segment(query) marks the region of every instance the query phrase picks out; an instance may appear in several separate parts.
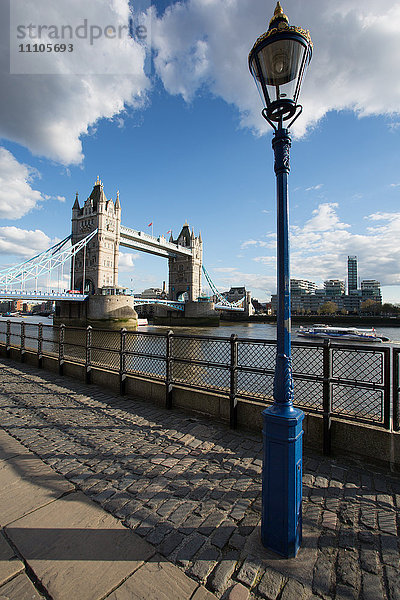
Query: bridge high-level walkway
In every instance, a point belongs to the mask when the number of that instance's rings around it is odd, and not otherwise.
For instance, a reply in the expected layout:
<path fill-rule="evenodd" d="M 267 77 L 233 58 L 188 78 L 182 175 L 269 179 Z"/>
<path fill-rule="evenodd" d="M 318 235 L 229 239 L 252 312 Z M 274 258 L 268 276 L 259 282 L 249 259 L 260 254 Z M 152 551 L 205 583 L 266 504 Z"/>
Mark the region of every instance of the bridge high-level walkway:
<path fill-rule="evenodd" d="M 4 530 L 0 540 L 0 597 L 6 595 L 22 574 L 26 585 L 35 586 L 38 599 L 40 590 L 52 598 L 114 599 L 146 597 L 150 600 L 210 600 L 215 597 L 233 600 L 333 598 L 394 599 L 400 598 L 398 533 L 400 501 L 400 476 L 355 462 L 329 459 L 307 452 L 304 461 L 303 546 L 296 559 L 283 560 L 265 551 L 259 543 L 262 438 L 230 429 L 207 418 L 159 408 L 149 402 L 128 398 L 23 364 L 0 359 L 0 479 L 0 513 Z M 41 497 L 40 507 L 26 508 L 28 499 Z M 101 587 L 105 573 L 111 576 L 108 591 Z M 25 503 L 25 516 L 18 514 L 17 503 Z M 21 492 L 21 488 L 35 490 L 35 495 Z"/>

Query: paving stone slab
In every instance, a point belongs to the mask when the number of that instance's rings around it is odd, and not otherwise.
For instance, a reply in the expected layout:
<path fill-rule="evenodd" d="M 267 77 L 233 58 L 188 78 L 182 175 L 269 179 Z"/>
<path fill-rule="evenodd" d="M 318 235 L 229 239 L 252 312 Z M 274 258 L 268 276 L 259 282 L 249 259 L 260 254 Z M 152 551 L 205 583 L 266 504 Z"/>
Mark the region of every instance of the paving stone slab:
<path fill-rule="evenodd" d="M 206 545 L 197 555 L 190 570 L 190 574 L 195 577 L 198 581 L 204 582 L 215 566 L 216 565 L 220 555 L 220 552 L 214 547 Z"/>
<path fill-rule="evenodd" d="M 362 585 L 361 592 L 363 600 L 376 600 L 384 597 L 381 578 L 378 575 L 366 572 L 362 574 Z"/>
<path fill-rule="evenodd" d="M 393 568 L 389 566 L 385 567 L 386 576 L 388 584 L 389 592 L 389 596 L 390 600 L 400 600 L 400 588 L 399 573 L 398 569 Z"/>
<path fill-rule="evenodd" d="M 254 557 L 250 556 L 247 556 L 238 573 L 237 578 L 242 583 L 251 588 L 254 584 L 259 570 L 261 565 L 260 561 Z"/>
<path fill-rule="evenodd" d="M 26 452 L 20 456 L 2 462 L 3 466 L 0 470 L 0 525 L 4 526 L 40 507 L 52 502 L 63 495 L 74 490 L 74 486 L 35 456 L 31 453 Z"/>
<path fill-rule="evenodd" d="M 108 596 L 106 600 L 187 600 L 191 598 L 198 584 L 186 576 L 179 568 L 164 560 L 158 555 L 140 568 L 117 589 Z"/>
<path fill-rule="evenodd" d="M 8 543 L 2 533 L 0 533 L 0 586 L 6 582 L 19 573 L 24 570 L 24 564 L 17 558 L 15 553 L 11 546 Z M 0 596 L 1 599 L 1 593 Z"/>
<path fill-rule="evenodd" d="M 338 583 L 336 587 L 336 591 L 335 600 L 358 600 L 359 596 L 358 592 L 355 588 L 346 585 L 342 583 Z M 379 600 L 377 598 L 373 600 Z"/>
<path fill-rule="evenodd" d="M 359 587 L 360 565 L 356 553 L 347 550 L 341 549 L 338 554 L 337 569 L 337 575 L 339 580 L 346 585 L 356 589 Z"/>
<path fill-rule="evenodd" d="M 3 430 L 0 430 L 0 461 L 7 460 L 15 456 L 18 456 L 22 454 L 32 454 L 17 440 L 12 437 L 7 433 Z"/>
<path fill-rule="evenodd" d="M 330 596 L 332 588 L 332 577 L 333 565 L 331 561 L 327 559 L 325 555 L 320 555 L 316 563 L 313 574 L 313 590 L 318 594 L 325 598 L 326 596 Z"/>
<path fill-rule="evenodd" d="M 209 591 L 204 587 L 200 586 L 196 591 L 194 595 L 191 599 L 192 600 L 215 600 L 216 596 Z"/>
<path fill-rule="evenodd" d="M 4 585 L 0 587 L 0 600 L 43 600 L 44 598 L 36 589 L 28 577 L 25 573 L 22 573 Z"/>
<path fill-rule="evenodd" d="M 299 582 L 294 579 L 290 579 L 285 586 L 279 600 L 304 600 L 310 596 L 311 590 Z"/>
<path fill-rule="evenodd" d="M 285 583 L 286 583 L 286 579 L 279 573 L 271 569 L 267 569 L 262 578 L 259 584 L 258 589 L 262 596 L 268 600 L 276 600 Z"/>
<path fill-rule="evenodd" d="M 228 587 L 228 583 L 237 565 L 237 557 L 232 553 L 224 558 L 218 565 L 214 570 L 210 577 L 210 581 L 212 589 L 216 591 L 220 594 Z"/>
<path fill-rule="evenodd" d="M 75 493 L 57 500 L 22 518 L 6 528 L 6 533 L 51 597 L 60 600 L 69 600 L 77 598 L 81 600 L 96 600 L 102 598 L 128 577 L 154 554 L 154 549 L 139 537 L 81 493 Z"/>
<path fill-rule="evenodd" d="M 234 585 L 232 589 L 230 591 L 228 596 L 228 600 L 248 600 L 250 593 L 249 589 L 245 587 L 245 586 L 239 583 L 235 585 Z"/>

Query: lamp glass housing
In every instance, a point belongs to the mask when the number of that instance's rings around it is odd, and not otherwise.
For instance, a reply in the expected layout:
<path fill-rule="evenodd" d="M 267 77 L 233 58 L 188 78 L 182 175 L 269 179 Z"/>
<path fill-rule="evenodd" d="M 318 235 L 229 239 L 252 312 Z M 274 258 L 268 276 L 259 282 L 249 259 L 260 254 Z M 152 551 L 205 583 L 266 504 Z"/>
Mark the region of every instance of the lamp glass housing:
<path fill-rule="evenodd" d="M 263 102 L 266 107 L 269 118 L 276 121 L 289 119 L 295 113 L 301 85 L 305 69 L 311 57 L 311 49 L 308 43 L 302 36 L 292 33 L 274 36 L 257 44 L 253 49 L 250 56 L 250 68 Z"/>

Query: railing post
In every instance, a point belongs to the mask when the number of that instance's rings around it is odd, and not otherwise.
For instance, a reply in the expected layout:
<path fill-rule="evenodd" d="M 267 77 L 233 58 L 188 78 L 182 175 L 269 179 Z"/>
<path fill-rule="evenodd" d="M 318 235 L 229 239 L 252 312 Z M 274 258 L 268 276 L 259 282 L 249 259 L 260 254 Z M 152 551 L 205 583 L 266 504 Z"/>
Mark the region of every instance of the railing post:
<path fill-rule="evenodd" d="M 400 350 L 395 348 L 393 350 L 393 427 L 394 431 L 400 431 L 400 408 L 399 404 L 400 400 L 399 395 L 399 388 L 400 384 L 399 377 L 399 370 L 400 366 L 399 362 Z"/>
<path fill-rule="evenodd" d="M 92 335 L 92 327 L 89 325 L 86 330 L 86 338 L 85 369 L 85 380 L 87 384 L 91 384 L 91 357 Z"/>
<path fill-rule="evenodd" d="M 238 340 L 236 334 L 232 334 L 230 338 L 230 429 L 236 429 L 237 425 L 237 382 L 238 360 Z"/>
<path fill-rule="evenodd" d="M 383 395 L 383 415 L 384 427 L 388 430 L 390 430 L 391 424 L 391 409 L 390 402 L 391 380 L 391 364 L 390 349 L 385 347 L 383 357 L 383 382 L 384 386 Z"/>
<path fill-rule="evenodd" d="M 20 358 L 21 362 L 24 362 L 25 358 L 25 336 L 26 338 L 25 329 L 25 323 L 23 320 L 21 323 L 21 328 L 20 339 L 21 337 L 20 344 Z"/>
<path fill-rule="evenodd" d="M 173 362 L 172 353 L 172 341 L 173 333 L 170 329 L 166 335 L 166 366 L 165 389 L 166 394 L 165 399 L 165 405 L 168 410 L 172 409 L 172 395 L 173 387 L 172 380 L 173 382 L 172 371 L 172 360 Z"/>
<path fill-rule="evenodd" d="M 8 358 L 10 357 L 11 349 L 11 321 L 7 319 L 6 341 L 6 357 Z"/>
<path fill-rule="evenodd" d="M 61 375 L 63 375 L 64 365 L 64 355 L 65 333 L 65 325 L 61 324 L 59 328 L 59 359 L 58 357 L 59 373 Z"/>
<path fill-rule="evenodd" d="M 331 424 L 332 402 L 332 385 L 331 381 L 332 377 L 332 352 L 331 343 L 329 339 L 324 340 L 323 353 L 323 451 L 324 455 L 331 455 Z"/>
<path fill-rule="evenodd" d="M 120 385 L 120 395 L 125 395 L 126 391 L 126 338 L 127 330 L 123 327 L 120 332 L 120 367 L 119 371 Z"/>
<path fill-rule="evenodd" d="M 39 322 L 38 327 L 38 337 L 37 352 L 38 368 L 42 368 L 42 363 L 43 355 L 42 357 L 43 341 L 43 324 Z"/>

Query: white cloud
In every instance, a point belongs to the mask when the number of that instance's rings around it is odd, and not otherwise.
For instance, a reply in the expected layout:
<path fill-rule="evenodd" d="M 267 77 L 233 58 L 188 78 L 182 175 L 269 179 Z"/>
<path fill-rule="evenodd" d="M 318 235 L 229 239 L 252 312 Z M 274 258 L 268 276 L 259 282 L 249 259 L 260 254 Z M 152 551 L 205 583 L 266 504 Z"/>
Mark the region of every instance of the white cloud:
<path fill-rule="evenodd" d="M 262 263 L 260 264 L 275 265 L 276 263 L 276 256 L 259 256 L 261 257 L 256 257 L 252 259 L 256 262 Z"/>
<path fill-rule="evenodd" d="M 0 253 L 5 254 L 20 256 L 27 258 L 31 257 L 47 249 L 55 242 L 48 237 L 42 230 L 24 230 L 11 225 L 10 227 L 0 227 Z"/>
<path fill-rule="evenodd" d="M 124 253 L 120 252 L 119 255 L 119 259 L 118 266 L 119 272 L 129 272 L 133 270 L 135 266 L 135 261 L 139 258 L 139 254 L 137 253 L 132 254 L 130 253 Z"/>
<path fill-rule="evenodd" d="M 276 280 L 275 275 L 243 272 L 236 268 L 230 268 L 223 271 L 214 267 L 213 271 L 218 273 L 218 275 L 212 278 L 215 282 L 217 289 L 222 292 L 233 286 L 237 287 L 243 285 L 252 292 L 252 297 L 257 297 L 263 301 L 273 293 L 276 286 Z"/>
<path fill-rule="evenodd" d="M 240 247 L 242 249 L 244 249 L 251 246 L 257 246 L 259 242 L 256 240 L 250 239 L 252 240 L 248 240 L 242 243 Z"/>
<path fill-rule="evenodd" d="M 318 185 L 311 186 L 305 189 L 307 190 L 304 191 L 315 191 L 321 189 L 323 186 L 323 184 L 316 184 Z"/>
<path fill-rule="evenodd" d="M 212 269 L 214 270 L 212 271 L 219 273 L 229 273 L 236 272 L 238 268 L 234 267 L 216 267 Z"/>
<path fill-rule="evenodd" d="M 0 217 L 7 219 L 18 219 L 36 207 L 44 198 L 39 191 L 32 189 L 31 183 L 35 176 L 38 177 L 38 173 L 29 166 L 19 163 L 9 151 L 0 146 Z"/>
<path fill-rule="evenodd" d="M 47 200 L 55 200 L 60 202 L 63 203 L 67 200 L 66 199 L 64 196 L 53 196 L 45 194 L 43 194 L 43 197 Z"/>
<path fill-rule="evenodd" d="M 400 284 L 400 248 L 398 241 L 400 234 L 400 213 L 374 213 L 365 218 L 373 223 L 379 222 L 383 224 L 368 227 L 366 233 L 353 233 L 349 225 L 342 223 L 336 211 L 337 205 L 332 203 L 328 205 L 320 205 L 316 212 L 315 216 L 302 227 L 293 227 L 291 231 L 291 269 L 294 277 L 304 277 L 321 283 L 324 279 L 336 277 L 343 279 L 347 276 L 347 255 L 357 255 L 358 259 L 359 275 L 363 278 L 374 278 L 380 280 L 383 285 Z"/>
<path fill-rule="evenodd" d="M 318 231 L 318 232 L 341 229 L 346 229 L 350 227 L 350 225 L 340 222 L 339 218 L 335 210 L 339 205 L 336 203 L 324 203 L 319 205 L 317 209 L 312 212 L 313 216 L 304 226 L 304 230 L 308 232 Z M 296 231 L 297 227 L 293 227 L 293 231 Z"/>
<path fill-rule="evenodd" d="M 329 111 L 351 109 L 361 116 L 380 114 L 394 116 L 400 113 L 400 87 L 396 84 L 400 77 L 400 62 L 398 58 L 398 33 L 400 26 L 400 3 L 395 0 L 389 0 L 383 5 L 373 0 L 338 0 L 334 3 L 309 0 L 302 2 L 286 0 L 284 7 L 291 23 L 309 29 L 314 43 L 314 55 L 304 83 L 301 100 L 305 110 L 293 129 L 299 135 L 303 134 Z M 249 11 L 249 4 L 240 0 L 189 0 L 185 3 L 176 3 L 167 9 L 162 17 L 153 22 L 153 42 L 156 53 L 155 67 L 167 90 L 189 101 L 204 87 L 238 108 L 241 114 L 241 124 L 252 127 L 261 133 L 268 131 L 260 115 L 261 103 L 248 70 L 247 59 L 248 53 L 255 40 L 266 28 L 272 13 L 273 5 L 268 8 L 263 0 L 253 0 Z"/>
<path fill-rule="evenodd" d="M 109 119 L 122 114 L 127 105 L 142 107 L 146 100 L 146 91 L 149 87 L 149 81 L 145 73 L 145 48 L 133 39 L 109 40 L 105 39 L 99 40 L 94 47 L 82 42 L 74 49 L 73 60 L 70 71 L 84 74 L 21 75 L 9 75 L 8 31 L 9 19 L 7 12 L 7 2 L 0 5 L 0 21 L 2 28 L 0 55 L 0 86 L 2 90 L 0 101 L 0 136 L 28 147 L 34 154 L 44 156 L 63 164 L 78 164 L 83 160 L 82 139 L 101 118 Z M 85 5 L 85 13 L 97 15 L 95 22 L 102 22 L 109 17 L 111 23 L 115 21 L 128 23 L 129 9 L 128 0 L 98 0 Z M 82 0 L 69 0 L 63 3 L 49 3 L 49 13 L 45 17 L 48 24 L 52 18 L 68 23 L 82 17 Z M 53 60 L 52 69 L 63 72 L 62 55 L 48 54 L 47 61 Z M 92 73 L 103 66 L 107 66 L 109 74 L 105 76 L 97 75 L 85 75 L 85 68 Z M 18 4 L 27 8 L 37 7 L 29 0 L 20 0 Z M 124 75 L 113 75 L 113 73 L 129 73 Z"/>
<path fill-rule="evenodd" d="M 0 83 L 2 91 L 0 102 L 0 135 L 29 148 L 32 152 L 65 164 L 79 164 L 83 159 L 82 138 L 92 132 L 100 119 L 112 119 L 122 126 L 126 106 L 144 107 L 150 83 L 145 71 L 145 48 L 133 40 L 97 40 L 95 53 L 88 44 L 74 55 L 70 72 L 97 72 L 106 65 L 109 75 L 9 75 L 7 3 L 0 3 L 0 22 L 3 26 L 0 56 Z M 305 111 L 294 127 L 294 132 L 301 136 L 330 110 L 353 110 L 360 116 L 379 114 L 390 116 L 392 130 L 399 125 L 395 118 L 400 112 L 400 88 L 396 83 L 400 78 L 400 62 L 398 58 L 398 33 L 400 26 L 400 4 L 395 0 L 388 0 L 383 7 L 374 0 L 338 0 L 334 4 L 312 0 L 302 3 L 292 0 L 286 0 L 284 8 L 293 24 L 309 28 L 315 45 L 314 55 L 304 83 L 301 99 Z M 153 7 L 149 13 L 148 24 L 151 28 L 156 70 L 169 94 L 180 94 L 188 103 L 204 89 L 236 106 L 240 113 L 240 123 L 262 133 L 269 131 L 260 115 L 261 102 L 248 70 L 247 57 L 253 42 L 267 27 L 273 6 L 267 7 L 262 0 L 252 0 L 251 7 L 242 0 L 190 0 L 172 4 L 159 19 Z M 129 15 L 129 0 L 97 0 L 84 8 L 95 12 L 100 23 L 112 15 L 117 22 L 126 22 Z M 50 2 L 48 20 L 55 15 L 67 22 L 82 18 L 82 0 L 70 0 L 58 3 Z M 54 55 L 46 57 L 52 68 L 62 67 L 62 55 L 56 61 Z M 31 0 L 18 0 L 21 6 L 32 7 Z M 68 12 L 63 16 L 62 6 L 68 6 Z M 129 72 L 126 76 L 111 74 Z"/>
<path fill-rule="evenodd" d="M 251 239 L 242 243 L 240 247 L 241 249 L 245 249 L 249 247 L 270 247 L 271 243 L 269 242 L 264 241 L 260 240 L 255 240 Z"/>
<path fill-rule="evenodd" d="M 315 210 L 312 218 L 302 226 L 292 226 L 290 232 L 291 258 L 291 276 L 295 278 L 305 278 L 320 284 L 326 279 L 337 278 L 344 280 L 347 276 L 347 256 L 355 254 L 358 258 L 358 271 L 361 278 L 379 280 L 383 286 L 400 285 L 400 246 L 398 241 L 400 237 L 400 212 L 377 212 L 363 218 L 371 223 L 364 233 L 353 232 L 348 224 L 342 222 L 337 211 L 338 207 L 337 203 L 322 204 Z M 252 256 L 253 261 L 275 270 L 276 254 L 276 241 L 271 243 L 271 253 L 263 256 Z M 252 246 L 257 248 L 258 244 Z"/>

